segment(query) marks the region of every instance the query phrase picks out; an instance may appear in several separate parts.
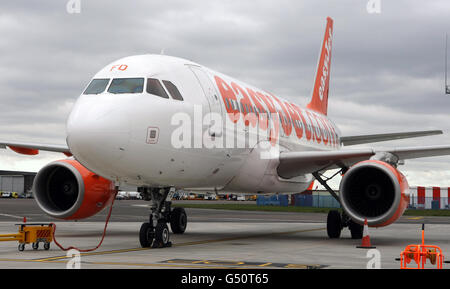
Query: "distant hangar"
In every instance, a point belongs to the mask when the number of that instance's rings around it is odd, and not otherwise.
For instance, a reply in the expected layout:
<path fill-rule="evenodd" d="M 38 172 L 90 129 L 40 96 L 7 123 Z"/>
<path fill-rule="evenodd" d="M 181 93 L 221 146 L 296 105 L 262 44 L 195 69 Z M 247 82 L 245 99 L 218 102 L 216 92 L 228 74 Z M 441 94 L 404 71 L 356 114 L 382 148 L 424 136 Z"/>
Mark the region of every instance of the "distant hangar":
<path fill-rule="evenodd" d="M 37 173 L 33 172 L 9 171 L 0 170 L 0 193 L 11 193 L 16 192 L 20 196 L 24 196 L 28 194 L 30 196 L 32 193 L 32 187 L 34 178 Z"/>

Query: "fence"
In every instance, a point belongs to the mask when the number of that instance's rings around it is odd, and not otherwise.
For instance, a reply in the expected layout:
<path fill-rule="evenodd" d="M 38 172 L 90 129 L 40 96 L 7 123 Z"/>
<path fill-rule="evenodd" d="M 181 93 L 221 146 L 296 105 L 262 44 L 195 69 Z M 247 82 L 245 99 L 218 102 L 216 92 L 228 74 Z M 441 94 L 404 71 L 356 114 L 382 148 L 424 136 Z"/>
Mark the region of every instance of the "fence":
<path fill-rule="evenodd" d="M 260 196 L 257 197 L 257 205 L 260 206 L 289 206 L 287 205 L 296 206 L 312 207 L 325 208 L 339 208 L 340 204 L 331 196 L 315 195 L 304 195 L 299 194 L 295 195 L 290 195 L 292 196 L 284 195 Z"/>
<path fill-rule="evenodd" d="M 445 197 L 438 197 L 440 198 L 433 197 L 411 196 L 410 197 L 409 209 L 432 209 L 436 210 L 441 209 L 449 209 L 449 198 Z"/>
<path fill-rule="evenodd" d="M 257 206 L 301 206 L 306 207 L 329 208 L 340 208 L 340 203 L 331 196 L 321 195 L 301 194 L 291 195 L 292 196 L 284 195 L 260 196 L 257 197 Z M 436 210 L 441 209 L 450 209 L 449 198 L 447 197 L 427 197 L 415 195 L 411 195 L 408 209 L 432 209 Z"/>
<path fill-rule="evenodd" d="M 291 205 L 296 206 L 316 207 L 319 208 L 340 208 L 340 204 L 339 203 L 333 196 L 319 195 L 312 195 L 308 194 L 302 195 L 303 194 L 300 194 L 296 195 L 292 195 L 291 204 Z"/>
<path fill-rule="evenodd" d="M 289 204 L 289 202 L 288 195 L 274 195 L 270 196 L 258 196 L 256 201 L 258 206 L 288 206 Z"/>

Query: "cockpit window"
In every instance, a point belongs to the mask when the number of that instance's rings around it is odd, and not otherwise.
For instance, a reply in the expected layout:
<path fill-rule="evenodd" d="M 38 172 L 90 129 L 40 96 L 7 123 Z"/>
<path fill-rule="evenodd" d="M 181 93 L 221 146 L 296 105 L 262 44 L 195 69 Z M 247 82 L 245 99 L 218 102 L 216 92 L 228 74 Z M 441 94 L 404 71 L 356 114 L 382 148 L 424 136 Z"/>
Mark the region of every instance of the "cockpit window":
<path fill-rule="evenodd" d="M 171 82 L 166 80 L 163 80 L 163 82 L 166 88 L 169 92 L 173 99 L 183 101 L 183 98 L 176 86 Z"/>
<path fill-rule="evenodd" d="M 83 94 L 99 94 L 105 91 L 106 88 L 109 82 L 109 79 L 93 79 L 90 83 L 88 87 L 86 89 Z"/>
<path fill-rule="evenodd" d="M 111 84 L 108 89 L 109 94 L 110 93 L 116 94 L 131 93 L 143 93 L 144 78 L 117 78 L 112 80 Z"/>
<path fill-rule="evenodd" d="M 149 94 L 153 94 L 164 98 L 169 98 L 169 97 L 164 89 L 161 84 L 159 80 L 151 78 L 148 78 L 147 81 L 147 91 Z"/>

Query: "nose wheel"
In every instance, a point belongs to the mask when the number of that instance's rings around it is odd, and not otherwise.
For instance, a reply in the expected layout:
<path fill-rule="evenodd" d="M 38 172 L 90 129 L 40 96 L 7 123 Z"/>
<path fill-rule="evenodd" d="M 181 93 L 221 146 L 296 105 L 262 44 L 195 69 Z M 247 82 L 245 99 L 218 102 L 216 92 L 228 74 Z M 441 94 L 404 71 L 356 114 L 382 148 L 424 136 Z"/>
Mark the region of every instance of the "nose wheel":
<path fill-rule="evenodd" d="M 168 188 L 166 189 L 158 189 L 150 190 L 152 203 L 151 209 L 151 213 L 149 217 L 149 222 L 142 223 L 139 234 L 139 239 L 140 243 L 143 248 L 149 248 L 147 247 L 158 248 L 171 247 L 172 243 L 170 241 L 170 232 L 167 224 L 169 222 L 173 233 L 177 234 L 181 234 L 185 232 L 187 225 L 187 216 L 185 210 L 177 207 L 171 210 L 171 202 L 166 200 L 172 195 L 173 189 Z"/>
<path fill-rule="evenodd" d="M 156 248 L 171 247 L 172 243 L 169 240 L 170 233 L 167 225 L 166 222 L 162 221 L 163 222 L 158 222 L 156 227 L 155 230 L 155 237 L 152 246 L 152 248 Z"/>
<path fill-rule="evenodd" d="M 182 234 L 185 232 L 187 225 L 187 215 L 184 209 L 184 208 L 179 207 L 175 207 L 172 211 L 170 215 L 170 225 L 173 233 L 178 234 Z"/>
<path fill-rule="evenodd" d="M 143 223 L 141 226 L 139 235 L 139 239 L 141 246 L 141 247 L 146 248 L 151 246 L 152 245 L 155 233 L 152 224 L 148 223 Z"/>

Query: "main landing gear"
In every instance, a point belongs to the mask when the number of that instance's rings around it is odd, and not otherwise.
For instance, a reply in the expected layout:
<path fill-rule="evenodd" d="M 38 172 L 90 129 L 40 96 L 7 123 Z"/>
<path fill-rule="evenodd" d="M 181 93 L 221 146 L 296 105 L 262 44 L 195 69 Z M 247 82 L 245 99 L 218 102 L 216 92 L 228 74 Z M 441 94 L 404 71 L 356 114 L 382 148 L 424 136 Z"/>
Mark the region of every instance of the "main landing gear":
<path fill-rule="evenodd" d="M 344 212 L 340 213 L 336 210 L 332 210 L 328 213 L 327 220 L 327 231 L 328 237 L 332 239 L 341 237 L 340 236 L 343 228 L 348 227 L 351 233 L 352 239 L 361 239 L 363 234 L 363 226 L 356 223 L 347 216 Z M 327 181 L 335 176 L 340 173 L 345 173 L 346 169 L 344 168 L 338 172 L 334 175 L 326 180 L 322 179 L 322 178 L 318 172 L 313 173 L 313 175 L 317 181 L 326 188 L 329 193 L 340 203 L 339 196 L 328 186 Z"/>
<path fill-rule="evenodd" d="M 181 234 L 185 232 L 187 225 L 187 216 L 185 211 L 183 208 L 177 207 L 172 209 L 170 199 L 174 192 L 174 188 L 153 189 L 149 188 L 145 188 L 143 192 L 144 196 L 147 195 L 152 200 L 151 213 L 149 217 L 149 221 L 142 224 L 140 229 L 139 238 L 141 246 L 145 248 L 147 247 L 158 248 L 169 247 L 173 244 L 170 241 L 170 234 L 167 224 L 169 222 L 173 233 L 177 234 Z"/>
<path fill-rule="evenodd" d="M 354 222 L 344 213 L 340 214 L 338 210 L 332 210 L 328 213 L 327 220 L 327 231 L 328 237 L 332 239 L 335 238 L 339 238 L 341 234 L 342 228 L 348 227 L 351 233 L 351 239 L 361 239 L 363 234 L 363 226 Z"/>

